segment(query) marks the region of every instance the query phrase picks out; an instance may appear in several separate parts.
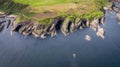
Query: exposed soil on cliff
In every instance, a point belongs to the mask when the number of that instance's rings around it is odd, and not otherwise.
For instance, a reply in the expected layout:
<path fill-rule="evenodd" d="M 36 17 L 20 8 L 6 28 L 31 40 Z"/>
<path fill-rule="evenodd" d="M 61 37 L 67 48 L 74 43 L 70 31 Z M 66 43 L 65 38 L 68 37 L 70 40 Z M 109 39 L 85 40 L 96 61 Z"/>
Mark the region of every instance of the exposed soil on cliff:
<path fill-rule="evenodd" d="M 47 12 L 43 13 L 38 13 L 33 17 L 35 18 L 42 19 L 45 18 L 49 18 L 54 17 L 58 14 L 55 12 Z"/>
<path fill-rule="evenodd" d="M 88 13 L 98 9 L 99 11 L 99 6 L 95 5 L 97 4 L 93 2 L 86 3 L 83 2 L 79 3 L 70 3 L 60 4 L 48 6 L 45 6 L 35 7 L 31 10 L 37 13 L 35 14 L 37 15 L 33 16 L 33 18 L 42 19 L 40 18 L 44 19 L 42 18 L 48 18 L 55 17 L 61 15 L 66 15 L 64 14 L 68 15 L 66 14 L 71 15 L 80 15 Z"/>

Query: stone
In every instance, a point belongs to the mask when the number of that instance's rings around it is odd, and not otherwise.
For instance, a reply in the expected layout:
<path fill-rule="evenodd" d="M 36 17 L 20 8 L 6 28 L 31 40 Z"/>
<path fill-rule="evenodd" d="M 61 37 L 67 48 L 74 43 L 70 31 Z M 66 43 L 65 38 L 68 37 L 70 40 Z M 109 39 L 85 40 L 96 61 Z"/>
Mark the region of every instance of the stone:
<path fill-rule="evenodd" d="M 43 39 L 47 38 L 46 37 L 44 33 L 42 34 L 41 35 L 42 40 Z"/>
<path fill-rule="evenodd" d="M 39 33 L 38 35 L 34 30 L 32 33 L 36 38 L 40 37 Z"/>
<path fill-rule="evenodd" d="M 96 35 L 102 38 L 103 40 L 104 38 L 105 33 L 104 29 L 99 27 L 97 32 Z"/>
<path fill-rule="evenodd" d="M 105 10 L 109 10 L 109 8 L 107 7 L 102 8 Z"/>
<path fill-rule="evenodd" d="M 71 22 L 70 28 L 70 32 L 74 32 L 75 28 L 75 23 L 73 22 L 75 21 Z"/>
<path fill-rule="evenodd" d="M 91 40 L 91 37 L 88 35 L 86 35 L 85 38 L 88 42 L 89 41 Z"/>
<path fill-rule="evenodd" d="M 90 28 L 94 30 L 95 31 L 97 31 L 97 29 L 99 25 L 99 20 L 98 19 L 94 19 L 90 24 Z"/>
<path fill-rule="evenodd" d="M 113 7 L 113 9 L 115 12 L 119 12 L 119 8 L 115 7 Z"/>
<path fill-rule="evenodd" d="M 78 30 L 78 26 L 79 27 L 81 23 L 80 22 L 80 18 L 77 17 L 75 20 L 75 25 Z"/>
<path fill-rule="evenodd" d="M 100 23 L 103 25 L 105 25 L 105 17 L 101 17 Z"/>
<path fill-rule="evenodd" d="M 120 21 L 120 13 L 117 13 L 115 17 L 116 17 L 116 19 Z"/>
<path fill-rule="evenodd" d="M 76 57 L 76 53 L 72 53 L 74 54 L 72 55 L 75 60 Z"/>
<path fill-rule="evenodd" d="M 68 27 L 70 22 L 70 18 L 66 18 L 62 24 L 61 28 L 61 32 L 66 36 L 67 36 L 69 32 L 68 28 L 70 27 Z"/>
<path fill-rule="evenodd" d="M 44 38 L 43 39 L 47 37 L 44 35 L 48 34 L 46 32 L 46 25 L 42 24 L 36 24 L 33 26 L 33 30 L 32 33 L 35 37 L 39 38 L 38 37 Z"/>
<path fill-rule="evenodd" d="M 88 19 L 86 25 L 88 28 L 90 25 L 90 21 Z"/>
<path fill-rule="evenodd" d="M 79 29 L 82 30 L 83 30 L 83 27 L 81 25 Z"/>

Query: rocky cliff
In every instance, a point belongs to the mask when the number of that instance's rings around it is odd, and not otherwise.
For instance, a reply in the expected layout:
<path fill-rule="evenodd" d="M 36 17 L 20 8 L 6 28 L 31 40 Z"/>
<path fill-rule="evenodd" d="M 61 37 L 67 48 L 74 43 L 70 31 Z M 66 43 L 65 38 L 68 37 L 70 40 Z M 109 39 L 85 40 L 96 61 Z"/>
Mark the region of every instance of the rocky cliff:
<path fill-rule="evenodd" d="M 2 32 L 2 30 L 6 29 L 10 26 L 12 27 L 11 31 L 13 32 L 17 32 L 21 33 L 21 34 L 26 36 L 30 35 L 34 35 L 35 37 L 39 37 L 44 38 L 48 35 L 52 35 L 50 36 L 52 37 L 56 36 L 58 31 L 61 31 L 66 37 L 70 32 L 74 32 L 74 30 L 81 29 L 83 29 L 87 27 L 91 27 L 93 29 L 98 29 L 99 24 L 102 24 L 100 23 L 104 24 L 104 17 L 97 18 L 90 22 L 90 21 L 86 19 L 76 18 L 75 19 L 67 17 L 58 17 L 54 18 L 54 19 L 50 25 L 36 23 L 29 20 L 22 22 L 16 24 L 14 21 L 16 17 L 11 15 L 7 16 L 6 16 L 3 14 L 1 14 L 0 17 L 0 32 Z"/>
<path fill-rule="evenodd" d="M 105 24 L 105 18 L 106 17 L 102 16 L 98 18 L 94 18 L 93 20 L 89 20 L 85 18 L 81 18 L 77 17 L 76 18 L 66 17 L 59 16 L 54 18 L 52 21 L 52 23 L 48 25 L 44 24 L 40 24 L 30 20 L 28 20 L 18 23 L 14 22 L 17 17 L 18 16 L 10 15 L 5 15 L 4 13 L 0 13 L 0 32 L 2 32 L 5 28 L 6 30 L 9 26 L 11 27 L 11 31 L 13 32 L 17 32 L 21 33 L 21 34 L 26 36 L 30 35 L 34 35 L 35 37 L 46 38 L 46 36 L 50 35 L 52 37 L 56 36 L 59 30 L 60 31 L 66 36 L 71 32 L 74 32 L 75 30 L 82 29 L 89 27 L 94 30 L 97 31 L 97 35 L 103 38 L 104 38 L 103 36 L 105 33 L 103 29 L 99 27 L 101 26 L 98 25 L 103 24 Z M 112 9 L 115 10 L 115 8 L 119 8 L 119 7 L 113 3 L 113 4 L 109 6 L 111 7 L 105 7 L 104 6 L 104 10 L 106 10 L 106 8 L 108 9 Z M 119 12 L 119 9 L 118 10 L 117 12 Z"/>

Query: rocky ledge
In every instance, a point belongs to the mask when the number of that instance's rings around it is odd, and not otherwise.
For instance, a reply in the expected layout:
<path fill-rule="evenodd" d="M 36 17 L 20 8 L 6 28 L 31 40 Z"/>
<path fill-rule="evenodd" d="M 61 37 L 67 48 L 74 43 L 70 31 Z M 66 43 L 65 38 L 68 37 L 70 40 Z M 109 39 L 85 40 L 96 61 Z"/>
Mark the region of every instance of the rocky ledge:
<path fill-rule="evenodd" d="M 103 17 L 96 18 L 91 21 L 85 18 L 82 19 L 78 17 L 77 18 L 65 17 L 60 17 L 60 16 L 53 19 L 52 23 L 48 25 L 44 24 L 40 24 L 32 21 L 31 20 L 23 21 L 25 22 L 20 22 L 18 23 L 14 22 L 17 17 L 12 15 L 7 15 L 0 13 L 0 33 L 3 29 L 7 29 L 10 25 L 12 29 L 11 31 L 14 32 L 18 32 L 23 35 L 27 36 L 30 35 L 34 35 L 35 37 L 46 38 L 46 36 L 50 35 L 52 37 L 56 36 L 58 32 L 59 31 L 60 31 L 66 36 L 71 32 L 73 32 L 78 29 L 82 30 L 82 29 L 86 28 L 90 28 L 94 30 L 95 32 L 96 30 L 96 35 L 104 39 L 105 31 L 104 32 L 103 28 L 100 27 L 100 24 L 104 24 L 103 25 L 105 24 L 105 19 L 104 15 Z M 113 10 L 119 14 L 116 15 L 116 17 L 119 21 L 120 19 L 119 8 L 120 8 L 119 6 L 114 3 L 116 2 L 113 2 L 112 5 L 107 5 L 109 6 L 104 7 L 104 11 L 108 10 L 111 9 L 109 10 Z M 119 9 L 116 11 L 115 8 Z"/>
<path fill-rule="evenodd" d="M 29 21 L 21 22 L 15 25 L 16 24 L 12 24 L 16 26 L 12 26 L 12 31 L 15 31 L 20 33 L 26 36 L 30 35 L 31 34 L 35 36 L 36 37 L 46 38 L 47 35 L 51 35 L 51 37 L 52 37 L 56 36 L 58 31 L 61 31 L 66 37 L 70 32 L 74 32 L 74 30 L 81 29 L 83 29 L 89 27 L 95 30 L 95 31 L 99 29 L 99 24 L 104 24 L 104 20 L 105 18 L 103 17 L 95 19 L 91 22 L 89 20 L 85 19 L 82 19 L 78 18 L 80 19 L 76 18 L 75 20 L 67 17 L 68 18 L 60 17 L 56 17 L 50 25 L 40 24 L 34 23 L 36 22 Z"/>
<path fill-rule="evenodd" d="M 45 24 L 41 24 L 34 22 L 30 21 L 30 20 L 22 22 L 16 24 L 16 22 L 14 22 L 15 18 L 17 18 L 16 16 L 10 15 L 7 16 L 3 14 L 1 15 L 0 16 L 0 33 L 3 29 L 7 29 L 10 25 L 12 30 L 12 32 L 18 32 L 23 35 L 27 36 L 32 34 L 33 35 L 36 37 L 45 38 L 46 38 L 47 35 L 51 35 L 51 37 L 52 37 L 56 36 L 58 31 L 60 31 L 66 36 L 71 32 L 73 32 L 78 29 L 82 30 L 83 29 L 89 27 L 96 31 L 99 30 L 99 24 L 104 24 L 105 18 L 103 17 L 97 18 L 90 22 L 88 19 L 82 19 L 78 18 L 74 19 L 69 17 L 58 17 L 54 18 L 54 19 L 51 24 L 47 25 Z M 100 34 L 103 35 L 105 34 Z M 102 31 L 104 31 L 103 29 Z"/>

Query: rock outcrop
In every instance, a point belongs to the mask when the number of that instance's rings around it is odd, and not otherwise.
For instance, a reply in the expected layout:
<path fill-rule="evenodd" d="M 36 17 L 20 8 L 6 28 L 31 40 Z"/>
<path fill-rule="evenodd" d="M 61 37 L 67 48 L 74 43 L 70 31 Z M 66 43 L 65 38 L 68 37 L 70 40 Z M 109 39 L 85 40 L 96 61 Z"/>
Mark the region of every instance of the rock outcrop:
<path fill-rule="evenodd" d="M 56 36 L 58 31 L 61 31 L 66 37 L 70 32 L 74 32 L 74 30 L 81 29 L 83 29 L 89 27 L 96 31 L 97 31 L 97 35 L 103 38 L 104 38 L 104 30 L 99 27 L 99 24 L 105 24 L 105 17 L 95 18 L 97 19 L 95 19 L 91 22 L 87 19 L 80 19 L 78 16 L 76 19 L 73 17 L 60 17 L 60 16 L 55 18 L 54 17 L 51 23 L 52 24 L 46 25 L 48 24 L 43 24 L 37 23 L 33 21 L 29 20 L 17 23 L 16 24 L 15 20 L 17 17 L 13 15 L 7 15 L 9 16 L 2 14 L 4 15 L 0 15 L 0 32 L 4 29 L 5 29 L 9 28 L 10 24 L 12 26 L 12 30 L 10 31 L 15 32 L 13 31 L 18 32 L 21 34 L 25 36 L 31 35 L 31 34 L 36 37 L 45 38 L 46 38 L 47 35 L 50 35 L 52 37 Z M 86 36 L 86 39 L 88 40 L 92 39 L 88 36 Z"/>
<path fill-rule="evenodd" d="M 62 33 L 66 36 L 67 36 L 69 32 L 74 32 L 75 28 L 76 30 L 75 22 L 74 18 L 71 18 L 67 17 L 63 22 L 61 28 Z"/>
<path fill-rule="evenodd" d="M 32 29 L 32 34 L 36 37 L 46 38 L 46 35 L 45 37 L 46 33 L 46 25 L 42 24 L 35 24 Z"/>
<path fill-rule="evenodd" d="M 10 26 L 13 21 L 14 23 L 14 21 L 16 17 L 17 16 L 10 15 L 0 14 L 0 32 L 4 29 L 10 28 L 8 27 Z"/>
<path fill-rule="evenodd" d="M 89 27 L 90 25 L 90 24 L 89 20 L 85 19 L 76 18 L 75 25 L 77 29 L 82 29 L 86 27 Z"/>
<path fill-rule="evenodd" d="M 99 24 L 99 19 L 94 19 L 90 24 L 90 28 L 94 30 L 95 31 L 97 31 Z"/>
<path fill-rule="evenodd" d="M 58 29 L 61 25 L 63 20 L 64 20 L 62 17 L 58 17 L 53 20 L 53 22 L 50 25 L 46 25 L 46 24 L 39 24 L 40 23 L 32 22 L 32 21 L 24 21 L 24 22 L 21 22 L 16 25 L 16 26 L 13 26 L 13 29 L 11 30 L 16 31 L 22 34 L 28 36 L 28 35 L 33 34 L 36 37 L 46 38 L 46 35 L 51 35 L 52 38 L 52 37 L 57 35 L 57 31 Z M 14 24 L 13 25 L 14 25 Z"/>
<path fill-rule="evenodd" d="M 106 21 L 105 23 L 105 17 L 102 17 L 98 19 L 99 24 L 105 25 Z"/>
<path fill-rule="evenodd" d="M 98 27 L 98 31 L 97 31 L 96 35 L 102 38 L 103 39 L 104 39 L 105 33 L 104 29 L 100 27 Z"/>
<path fill-rule="evenodd" d="M 116 19 L 120 21 L 120 13 L 117 13 L 115 17 L 116 17 Z"/>
<path fill-rule="evenodd" d="M 118 13 L 120 10 L 120 6 L 118 2 L 112 2 L 112 7 L 111 5 L 112 10 L 113 10 Z"/>
<path fill-rule="evenodd" d="M 13 24 L 12 31 L 15 31 L 20 33 L 26 36 L 30 35 L 31 34 L 35 36 L 35 37 L 46 38 L 47 35 L 51 35 L 51 37 L 53 37 L 57 35 L 57 31 L 61 30 L 61 31 L 66 37 L 70 32 L 74 32 L 75 29 L 83 29 L 87 27 L 89 27 L 96 31 L 98 30 L 99 24 L 105 24 L 105 18 L 103 17 L 95 19 L 91 22 L 89 20 L 85 19 L 76 18 L 76 19 L 71 18 L 67 17 L 68 18 L 62 17 L 55 17 L 57 18 L 53 19 L 52 23 L 48 25 L 44 24 L 41 24 L 30 21 L 27 21 L 21 22 L 17 24 Z"/>
<path fill-rule="evenodd" d="M 47 30 L 47 34 L 49 34 L 53 37 L 57 35 L 58 26 L 59 27 L 61 27 L 62 21 L 65 19 L 62 17 L 56 17 L 50 25 L 48 26 L 46 32 Z"/>

